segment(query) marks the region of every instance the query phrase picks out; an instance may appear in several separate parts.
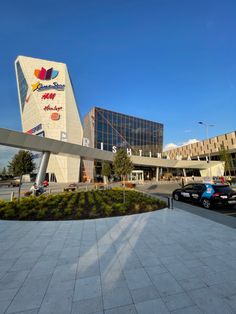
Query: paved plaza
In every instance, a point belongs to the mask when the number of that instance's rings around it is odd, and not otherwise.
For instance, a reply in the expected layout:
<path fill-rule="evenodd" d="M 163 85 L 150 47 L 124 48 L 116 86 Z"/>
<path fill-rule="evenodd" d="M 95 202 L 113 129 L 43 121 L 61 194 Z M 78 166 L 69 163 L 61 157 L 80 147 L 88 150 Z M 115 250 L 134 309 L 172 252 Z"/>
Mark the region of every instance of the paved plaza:
<path fill-rule="evenodd" d="M 206 313 L 213 314 L 236 313 L 236 234 L 235 229 L 178 209 L 165 209 L 159 211 L 137 215 L 94 220 L 47 222 L 26 222 L 0 221 L 0 313 L 43 314 L 51 313 L 60 314 L 82 314 L 97 313 L 113 314 L 134 313 L 143 314 L 156 313 L 189 314 Z"/>

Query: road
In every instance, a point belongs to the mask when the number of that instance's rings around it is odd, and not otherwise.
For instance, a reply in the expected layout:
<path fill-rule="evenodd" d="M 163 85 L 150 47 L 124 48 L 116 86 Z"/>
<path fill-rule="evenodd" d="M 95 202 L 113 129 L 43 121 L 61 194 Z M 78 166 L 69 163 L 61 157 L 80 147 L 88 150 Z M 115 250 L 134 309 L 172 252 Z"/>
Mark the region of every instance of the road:
<path fill-rule="evenodd" d="M 138 187 L 138 189 L 155 196 L 159 196 L 166 200 L 167 198 L 168 197 L 172 195 L 173 190 L 179 188 L 179 184 L 177 183 L 158 183 L 156 184 L 148 184 L 141 186 Z M 207 210 L 203 208 L 199 205 L 199 206 L 195 204 L 190 203 L 186 203 L 178 201 L 178 202 L 174 201 L 174 207 L 179 208 L 185 210 L 191 209 L 192 212 L 196 211 L 196 210 L 201 212 L 202 210 L 206 212 L 206 211 L 210 212 L 214 211 L 218 213 L 224 214 L 224 215 L 232 217 L 236 217 L 236 206 L 229 208 L 212 208 L 211 210 Z"/>

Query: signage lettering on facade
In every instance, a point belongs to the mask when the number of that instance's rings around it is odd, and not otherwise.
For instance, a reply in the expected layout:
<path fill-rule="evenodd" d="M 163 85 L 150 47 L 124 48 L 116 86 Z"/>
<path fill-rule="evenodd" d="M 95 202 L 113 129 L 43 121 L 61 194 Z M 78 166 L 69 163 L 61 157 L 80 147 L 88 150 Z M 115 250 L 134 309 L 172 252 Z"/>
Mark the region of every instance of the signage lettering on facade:
<path fill-rule="evenodd" d="M 63 141 L 67 142 L 67 133 L 63 131 L 61 131 L 60 138 L 61 141 Z"/>
<path fill-rule="evenodd" d="M 48 105 L 44 107 L 44 111 L 57 111 L 57 112 L 63 109 L 61 108 L 63 107 L 57 107 L 56 105 L 53 107 L 52 107 L 49 105 Z"/>
<path fill-rule="evenodd" d="M 83 146 L 89 147 L 90 141 L 88 138 L 83 138 Z"/>
<path fill-rule="evenodd" d="M 53 100 L 55 98 L 56 94 L 57 93 L 46 93 L 42 95 L 41 99 L 48 99 Z"/>
<path fill-rule="evenodd" d="M 163 156 L 162 157 L 162 153 L 157 153 L 156 156 L 157 158 L 162 159 L 162 158 L 164 159 L 171 160 L 169 159 L 178 160 L 183 160 L 182 157 L 182 155 L 177 155 L 176 159 L 170 158 L 171 157 L 167 154 Z M 89 147 L 89 139 L 85 138 L 83 138 L 83 145 Z M 127 148 L 127 155 L 132 156 L 132 150 L 131 148 Z M 115 153 L 117 152 L 117 148 L 116 146 L 112 146 L 112 152 Z M 103 150 L 104 144 L 102 141 L 100 144 L 100 149 Z M 139 150 L 139 156 L 142 157 L 142 150 Z M 150 150 L 149 155 L 150 159 L 152 157 L 152 153 Z M 192 160 L 190 155 L 189 157 L 188 155 L 187 160 Z M 208 160 L 207 156 L 206 158 L 206 162 Z M 198 159 L 199 160 L 200 160 L 199 156 Z"/>
<path fill-rule="evenodd" d="M 63 84 L 58 84 L 57 82 L 53 82 L 53 85 L 43 85 L 42 83 L 38 82 L 35 83 L 30 86 L 32 86 L 32 90 L 33 92 L 37 90 L 39 92 L 51 89 L 54 89 L 60 91 L 64 91 L 65 87 L 65 85 Z"/>
<path fill-rule="evenodd" d="M 127 148 L 127 155 L 130 156 L 132 155 L 132 150 Z"/>
<path fill-rule="evenodd" d="M 31 129 L 26 132 L 28 134 L 33 134 L 37 132 L 42 129 L 42 124 L 40 124 Z"/>

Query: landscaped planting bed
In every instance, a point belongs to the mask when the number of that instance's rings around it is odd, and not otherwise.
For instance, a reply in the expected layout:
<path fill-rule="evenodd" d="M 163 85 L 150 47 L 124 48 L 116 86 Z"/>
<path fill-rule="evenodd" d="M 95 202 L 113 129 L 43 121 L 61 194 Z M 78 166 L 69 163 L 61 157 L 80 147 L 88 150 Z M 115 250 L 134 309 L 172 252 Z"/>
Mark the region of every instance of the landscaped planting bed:
<path fill-rule="evenodd" d="M 115 190 L 95 190 L 84 192 L 70 192 L 54 195 L 42 195 L 39 197 L 35 197 L 31 196 L 23 199 L 18 202 L 16 200 L 11 202 L 0 201 L 0 219 L 23 220 L 66 220 L 98 218 L 135 214 L 157 210 L 166 207 L 166 203 L 160 200 L 149 197 L 135 191 L 125 190 L 125 203 L 123 203 L 123 189 Z"/>

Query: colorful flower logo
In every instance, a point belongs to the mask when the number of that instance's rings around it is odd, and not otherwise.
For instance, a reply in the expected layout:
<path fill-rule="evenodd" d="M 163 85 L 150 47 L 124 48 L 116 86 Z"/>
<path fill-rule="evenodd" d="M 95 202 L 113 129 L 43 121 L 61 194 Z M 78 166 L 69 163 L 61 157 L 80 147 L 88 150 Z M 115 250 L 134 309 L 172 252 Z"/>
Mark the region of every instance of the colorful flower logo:
<path fill-rule="evenodd" d="M 53 70 L 53 68 L 51 68 L 47 70 L 43 67 L 42 66 L 41 70 L 37 69 L 34 71 L 34 75 L 37 76 L 35 77 L 41 80 L 50 80 L 56 78 L 59 72 L 60 71 Z"/>

